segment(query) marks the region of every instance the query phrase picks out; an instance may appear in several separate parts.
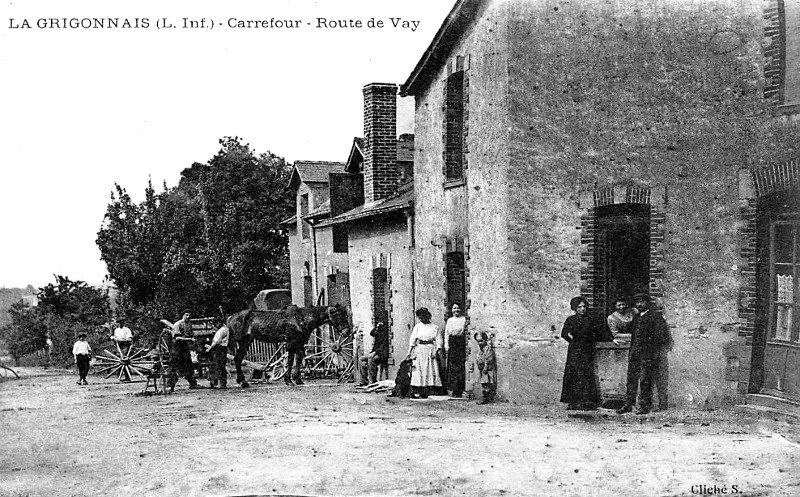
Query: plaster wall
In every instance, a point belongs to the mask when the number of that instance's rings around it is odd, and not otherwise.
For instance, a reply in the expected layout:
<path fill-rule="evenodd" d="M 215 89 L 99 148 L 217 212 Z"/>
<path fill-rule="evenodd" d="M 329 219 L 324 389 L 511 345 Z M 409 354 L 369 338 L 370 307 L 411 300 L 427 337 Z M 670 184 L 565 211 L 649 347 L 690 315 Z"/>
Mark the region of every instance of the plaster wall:
<path fill-rule="evenodd" d="M 412 261 L 413 254 L 405 218 L 400 216 L 375 223 L 368 219 L 352 226 L 349 233 L 350 281 L 353 324 L 363 333 L 363 350 L 366 354 L 371 350 L 373 339 L 368 335 L 373 328 L 372 291 L 372 269 L 379 267 L 387 268 L 390 281 L 391 296 L 390 305 L 392 344 L 389 377 L 393 379 L 396 373 L 396 367 L 408 351 L 408 344 L 411 330 L 415 324 Z"/>
<path fill-rule="evenodd" d="M 551 338 L 570 313 L 568 300 L 580 292 L 581 246 L 580 233 L 581 193 L 623 184 L 665 189 L 665 232 L 659 269 L 665 275 L 657 283 L 664 296 L 661 304 L 677 344 L 671 356 L 671 397 L 676 404 L 704 405 L 731 401 L 736 396 L 735 382 L 725 381 L 723 346 L 737 338 L 737 296 L 740 285 L 738 170 L 787 161 L 796 155 L 800 141 L 796 121 L 774 117 L 770 102 L 763 98 L 763 1 L 650 0 L 619 2 L 585 0 L 573 2 L 514 2 L 509 10 L 509 95 L 510 123 L 507 209 L 508 327 L 498 335 L 499 355 L 507 373 L 501 387 L 512 399 L 556 402 L 567 344 Z"/>
<path fill-rule="evenodd" d="M 509 161 L 507 100 L 508 86 L 508 47 L 505 20 L 507 7 L 504 2 L 495 2 L 478 13 L 479 18 L 452 49 L 445 63 L 433 78 L 433 83 L 416 99 L 415 136 L 415 228 L 417 266 L 416 277 L 416 305 L 428 307 L 437 326 L 444 326 L 446 290 L 444 266 L 446 240 L 462 239 L 466 242 L 467 296 L 467 311 L 473 328 L 491 331 L 500 324 L 506 298 L 507 277 L 504 257 L 507 228 L 503 220 L 507 215 L 505 176 Z M 467 165 L 463 184 L 444 184 L 443 159 L 444 88 L 449 72 L 457 67 L 457 57 L 462 57 L 465 76 L 468 80 L 466 129 Z"/>

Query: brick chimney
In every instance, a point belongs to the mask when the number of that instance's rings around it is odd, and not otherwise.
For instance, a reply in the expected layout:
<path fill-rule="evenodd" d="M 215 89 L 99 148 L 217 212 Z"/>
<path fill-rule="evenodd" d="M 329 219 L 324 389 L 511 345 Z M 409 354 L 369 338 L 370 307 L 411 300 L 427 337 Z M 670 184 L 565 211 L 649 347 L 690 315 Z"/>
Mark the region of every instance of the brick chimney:
<path fill-rule="evenodd" d="M 397 156 L 396 120 L 397 102 L 397 84 L 373 83 L 363 87 L 364 106 L 364 202 L 368 205 L 387 198 L 396 190 L 400 177 L 396 164 Z"/>

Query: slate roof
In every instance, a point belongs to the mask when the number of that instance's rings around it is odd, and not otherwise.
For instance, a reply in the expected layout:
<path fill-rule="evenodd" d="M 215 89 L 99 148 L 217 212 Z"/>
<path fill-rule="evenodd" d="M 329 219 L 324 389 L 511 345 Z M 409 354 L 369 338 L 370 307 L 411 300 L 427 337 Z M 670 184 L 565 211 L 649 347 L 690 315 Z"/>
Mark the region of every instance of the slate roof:
<path fill-rule="evenodd" d="M 401 134 L 397 141 L 397 151 L 396 160 L 399 162 L 414 162 L 414 134 Z M 354 163 L 357 154 L 363 158 L 364 144 L 364 139 L 360 137 L 354 137 L 349 156 L 346 164 L 349 172 L 359 172 L 355 170 Z"/>
<path fill-rule="evenodd" d="M 367 208 L 363 204 L 357 207 L 330 219 L 320 222 L 316 227 L 320 227 L 344 223 L 397 211 L 413 206 L 414 196 L 413 182 L 408 182 L 400 187 L 398 194 L 379 203 L 373 205 Z"/>
<path fill-rule="evenodd" d="M 296 181 L 308 183 L 328 183 L 329 179 L 329 173 L 344 172 L 344 164 L 339 162 L 317 161 L 295 161 L 291 177 L 288 186 L 292 186 Z"/>

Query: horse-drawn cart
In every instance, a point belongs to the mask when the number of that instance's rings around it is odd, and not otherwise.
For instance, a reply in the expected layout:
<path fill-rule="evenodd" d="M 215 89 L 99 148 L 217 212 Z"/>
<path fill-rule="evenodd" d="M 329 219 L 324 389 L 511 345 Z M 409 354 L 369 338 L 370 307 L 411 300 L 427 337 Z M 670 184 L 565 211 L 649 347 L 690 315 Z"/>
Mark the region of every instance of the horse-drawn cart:
<path fill-rule="evenodd" d="M 306 345 L 302 369 L 303 375 L 307 378 L 322 378 L 335 379 L 340 382 L 353 381 L 354 363 L 353 334 L 347 329 L 338 330 L 329 324 L 316 329 Z M 253 368 L 253 379 L 259 379 L 265 375 L 265 380 L 271 382 L 283 379 L 286 373 L 286 364 L 288 357 L 285 342 L 270 342 L 254 341 L 244 358 L 243 365 Z M 282 289 L 261 290 L 254 300 L 254 306 L 257 311 L 278 312 L 291 305 L 291 291 Z M 230 354 L 229 359 L 233 360 L 234 356 Z"/>

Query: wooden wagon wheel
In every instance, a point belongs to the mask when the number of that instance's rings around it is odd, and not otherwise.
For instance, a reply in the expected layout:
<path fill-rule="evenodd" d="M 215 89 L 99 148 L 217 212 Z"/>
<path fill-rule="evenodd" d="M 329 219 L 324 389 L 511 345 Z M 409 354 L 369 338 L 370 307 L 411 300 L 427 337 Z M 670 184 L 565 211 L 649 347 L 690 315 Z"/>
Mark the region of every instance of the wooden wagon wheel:
<path fill-rule="evenodd" d="M 275 382 L 283 378 L 286 373 L 286 362 L 288 358 L 288 354 L 285 343 L 279 343 L 281 344 L 276 344 L 275 349 L 270 355 L 269 359 L 266 363 L 267 381 L 271 382 Z"/>
<path fill-rule="evenodd" d="M 148 349 L 130 347 L 129 351 L 123 352 L 117 343 L 116 345 L 116 354 L 105 348 L 102 354 L 95 357 L 95 374 L 105 374 L 104 380 L 116 375 L 120 382 L 124 377 L 129 379 L 133 378 L 134 374 L 144 377 L 152 368 L 154 362 L 148 355 Z"/>
<path fill-rule="evenodd" d="M 171 330 L 167 329 L 163 329 L 159 337 L 155 347 L 163 363 L 168 363 L 169 361 L 170 348 Z"/>
<path fill-rule="evenodd" d="M 317 337 L 319 344 L 305 359 L 305 365 L 307 370 L 319 372 L 328 377 L 334 377 L 341 383 L 353 378 L 354 361 L 353 334 L 340 332 L 331 326 L 326 337 L 321 335 Z"/>

